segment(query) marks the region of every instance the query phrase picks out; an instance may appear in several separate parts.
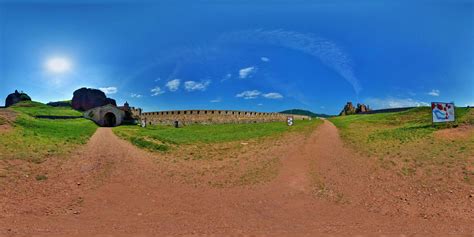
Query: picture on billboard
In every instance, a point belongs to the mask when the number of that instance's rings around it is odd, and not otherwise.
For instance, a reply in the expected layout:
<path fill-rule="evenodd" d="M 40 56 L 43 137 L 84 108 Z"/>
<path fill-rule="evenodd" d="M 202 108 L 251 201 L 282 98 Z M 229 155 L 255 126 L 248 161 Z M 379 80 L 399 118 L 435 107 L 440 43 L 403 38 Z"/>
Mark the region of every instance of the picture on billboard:
<path fill-rule="evenodd" d="M 293 116 L 288 116 L 287 118 L 287 122 L 288 126 L 292 126 L 294 124 L 293 119 L 294 119 Z"/>
<path fill-rule="evenodd" d="M 447 122 L 451 122 L 455 121 L 455 109 L 454 103 L 433 102 L 431 103 L 432 113 L 432 118 L 434 123 Z"/>

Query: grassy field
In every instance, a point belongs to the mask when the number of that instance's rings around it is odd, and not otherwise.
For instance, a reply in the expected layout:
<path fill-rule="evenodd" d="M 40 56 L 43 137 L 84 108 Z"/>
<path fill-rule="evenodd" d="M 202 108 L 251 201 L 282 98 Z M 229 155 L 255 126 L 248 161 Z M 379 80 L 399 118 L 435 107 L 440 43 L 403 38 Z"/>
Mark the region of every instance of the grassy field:
<path fill-rule="evenodd" d="M 208 185 L 214 187 L 227 187 L 256 184 L 270 181 L 277 176 L 280 166 L 280 161 L 283 155 L 281 149 L 289 143 L 295 144 L 311 133 L 322 121 L 318 119 L 310 121 L 295 121 L 295 125 L 290 127 L 284 122 L 241 124 L 193 125 L 177 128 L 170 126 L 150 126 L 143 128 L 136 126 L 122 126 L 113 128 L 114 133 L 140 148 L 161 153 L 153 160 L 161 167 L 167 167 L 160 172 L 180 182 L 184 182 L 193 185 Z"/>
<path fill-rule="evenodd" d="M 13 129 L 0 135 L 0 160 L 5 159 L 21 159 L 34 162 L 41 162 L 48 156 L 67 153 L 81 144 L 85 144 L 95 131 L 97 127 L 92 121 L 84 119 L 52 120 L 44 119 L 35 119 L 32 115 L 80 115 L 80 113 L 69 108 L 58 108 L 47 106 L 43 104 L 35 102 L 23 102 L 10 108 L 14 111 L 19 112 L 13 125 Z"/>
<path fill-rule="evenodd" d="M 422 107 L 403 112 L 365 115 L 356 115 L 336 117 L 329 119 L 340 129 L 342 138 L 355 147 L 359 151 L 373 157 L 377 157 L 385 168 L 395 168 L 403 175 L 414 175 L 418 173 L 422 173 L 429 176 L 431 172 L 439 172 L 441 167 L 444 171 L 451 170 L 457 173 L 459 167 L 465 180 L 474 184 L 472 179 L 474 163 L 474 136 L 473 129 L 468 128 L 474 124 L 474 109 L 456 108 L 457 123 L 448 124 L 440 124 L 433 127 L 431 123 L 431 110 L 427 107 Z"/>
<path fill-rule="evenodd" d="M 114 128 L 114 132 L 119 136 L 130 141 L 136 146 L 150 150 L 165 151 L 169 149 L 171 145 L 202 143 L 211 143 L 226 142 L 253 139 L 271 136 L 293 131 L 307 131 L 312 127 L 322 123 L 321 120 L 315 119 L 311 121 L 296 121 L 295 125 L 291 127 L 287 126 L 285 122 L 260 123 L 248 124 L 228 124 L 206 125 L 192 125 L 177 129 L 171 126 L 149 126 L 145 128 L 141 128 L 137 126 L 122 126 Z"/>

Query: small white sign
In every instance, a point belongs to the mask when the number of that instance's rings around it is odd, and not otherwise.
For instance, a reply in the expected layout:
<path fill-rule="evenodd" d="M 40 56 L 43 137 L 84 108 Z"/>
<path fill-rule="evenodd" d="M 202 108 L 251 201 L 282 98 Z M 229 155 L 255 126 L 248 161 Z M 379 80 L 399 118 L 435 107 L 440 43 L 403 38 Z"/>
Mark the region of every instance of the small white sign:
<path fill-rule="evenodd" d="M 452 122 L 455 121 L 455 108 L 454 103 L 433 102 L 431 103 L 432 113 L 432 119 L 434 123 L 448 122 Z"/>
<path fill-rule="evenodd" d="M 294 124 L 293 119 L 294 119 L 293 116 L 288 116 L 287 118 L 287 122 L 288 126 L 292 126 Z"/>

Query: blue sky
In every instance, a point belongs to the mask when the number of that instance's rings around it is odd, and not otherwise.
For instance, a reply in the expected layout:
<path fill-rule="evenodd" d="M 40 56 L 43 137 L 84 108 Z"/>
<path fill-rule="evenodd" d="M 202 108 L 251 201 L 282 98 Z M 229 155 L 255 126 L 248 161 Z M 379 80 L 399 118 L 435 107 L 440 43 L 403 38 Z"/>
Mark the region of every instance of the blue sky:
<path fill-rule="evenodd" d="M 278 111 L 294 108 L 308 109 L 315 112 L 337 114 L 347 101 L 368 103 L 372 108 L 397 107 L 423 105 L 432 101 L 453 101 L 458 105 L 474 104 L 474 1 L 356 1 L 301 1 L 107 1 L 86 1 L 0 0 L 0 96 L 4 97 L 16 89 L 25 91 L 35 100 L 43 102 L 70 99 L 74 90 L 83 86 L 101 88 L 119 103 L 128 102 L 147 111 L 178 109 L 229 109 L 267 111 Z"/>

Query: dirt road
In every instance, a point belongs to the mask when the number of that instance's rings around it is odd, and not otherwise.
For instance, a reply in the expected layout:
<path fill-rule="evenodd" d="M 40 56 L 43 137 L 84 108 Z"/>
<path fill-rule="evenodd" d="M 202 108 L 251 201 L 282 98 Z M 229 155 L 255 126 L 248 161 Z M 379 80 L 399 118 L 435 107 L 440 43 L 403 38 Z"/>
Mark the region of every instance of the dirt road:
<path fill-rule="evenodd" d="M 455 233 L 474 234 L 472 204 L 461 207 L 449 217 L 423 216 L 418 208 L 407 207 L 406 201 L 397 196 L 397 192 L 404 193 L 409 186 L 390 174 L 386 175 L 368 160 L 352 152 L 344 146 L 335 127 L 330 122 L 326 121 L 298 146 L 287 147 L 281 165 L 278 176 L 270 182 L 264 184 L 227 188 L 198 187 L 177 182 L 161 173 L 160 168 L 153 160 L 156 155 L 143 151 L 116 137 L 109 128 L 99 128 L 88 144 L 69 158 L 48 171 L 48 179 L 42 182 L 26 177 L 4 186 L 0 195 L 0 234 L 8 235 L 41 234 L 47 235 L 98 234 L 216 234 L 309 235 L 321 233 L 350 234 L 374 234 Z"/>

